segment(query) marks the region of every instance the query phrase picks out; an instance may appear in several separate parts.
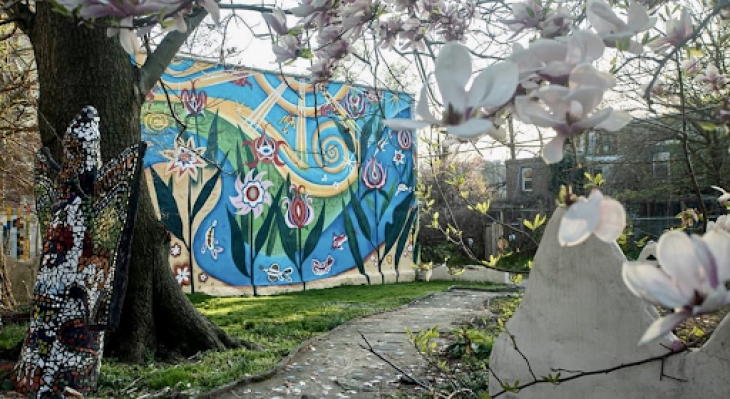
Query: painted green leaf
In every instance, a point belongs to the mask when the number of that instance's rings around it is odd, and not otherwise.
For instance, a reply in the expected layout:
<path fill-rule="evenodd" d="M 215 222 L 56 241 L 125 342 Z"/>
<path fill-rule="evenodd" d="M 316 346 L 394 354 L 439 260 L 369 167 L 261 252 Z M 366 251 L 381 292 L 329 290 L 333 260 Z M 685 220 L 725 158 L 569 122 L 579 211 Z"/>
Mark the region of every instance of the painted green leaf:
<path fill-rule="evenodd" d="M 274 250 L 277 241 L 278 235 L 278 226 L 276 223 L 272 223 L 270 227 L 270 230 L 268 240 L 266 246 L 266 251 L 265 253 L 269 256 L 271 256 Z"/>
<path fill-rule="evenodd" d="M 205 203 L 209 198 L 214 188 L 218 181 L 221 171 L 219 168 L 216 173 L 206 182 L 201 190 L 198 195 L 192 209 L 192 219 L 193 221 L 200 210 L 201 210 Z"/>
<path fill-rule="evenodd" d="M 360 273 L 366 277 L 368 284 L 370 284 L 370 279 L 365 270 L 364 263 L 357 239 L 357 233 L 353 225 L 349 215 L 345 208 L 345 204 L 343 202 L 343 211 L 345 230 L 346 234 L 348 238 L 347 243 L 356 264 Z"/>
<path fill-rule="evenodd" d="M 218 144 L 218 122 L 219 116 L 217 110 L 216 113 L 212 120 L 210 128 L 207 139 L 206 149 L 204 153 L 204 157 L 208 160 L 212 162 L 217 162 Z"/>
<path fill-rule="evenodd" d="M 410 193 L 402 202 L 397 205 L 393 211 L 393 218 L 392 222 L 387 222 L 385 228 L 385 248 L 384 253 L 388 253 L 391 249 L 399 236 L 409 214 L 409 209 L 413 201 L 414 193 Z"/>
<path fill-rule="evenodd" d="M 170 188 L 165 184 L 155 170 L 151 168 L 151 172 L 158 204 L 161 216 L 161 220 L 166 226 L 168 230 L 178 238 L 183 239 L 183 230 L 182 223 L 175 199 Z"/>
<path fill-rule="evenodd" d="M 241 150 L 241 147 L 237 145 L 236 148 L 236 170 L 238 174 L 242 174 L 244 171 L 244 167 Z"/>
<path fill-rule="evenodd" d="M 357 199 L 353 189 L 353 185 L 350 185 L 349 189 L 351 201 L 352 206 L 359 226 L 365 238 L 369 241 L 371 241 L 372 236 L 370 220 L 367 217 L 362 207 L 361 202 Z"/>
<path fill-rule="evenodd" d="M 400 236 L 396 247 L 395 258 L 395 267 L 396 273 L 398 270 L 399 262 L 400 262 L 403 251 L 404 250 L 408 240 L 409 233 L 414 222 L 415 216 L 419 213 L 414 209 L 410 214 L 402 232 Z"/>
<path fill-rule="evenodd" d="M 269 236 L 269 232 L 276 212 L 273 208 L 274 207 L 278 208 L 283 190 L 285 185 L 281 185 L 279 189 L 274 197 L 272 204 L 273 204 L 266 216 L 256 235 L 254 248 L 257 255 L 263 247 L 266 240 Z"/>
<path fill-rule="evenodd" d="M 338 121 L 334 121 L 348 149 L 351 153 L 355 153 L 356 150 L 354 140 L 353 142 L 353 137 L 349 129 Z"/>
<path fill-rule="evenodd" d="M 308 236 L 305 242 L 302 255 L 302 259 L 308 258 L 314 250 L 316 246 L 320 240 L 323 228 L 325 216 L 326 212 L 325 211 L 326 204 L 323 203 L 322 210 L 321 208 L 320 214 L 314 226 L 310 231 Z"/>
<path fill-rule="evenodd" d="M 279 232 L 279 236 L 285 253 L 292 263 L 296 264 L 296 251 L 297 249 L 296 238 L 294 235 L 294 229 L 289 228 L 286 224 L 284 220 L 283 210 L 277 207 L 276 218 L 277 225 Z"/>
<path fill-rule="evenodd" d="M 373 115 L 366 121 L 362 128 L 360 138 L 360 160 L 365 160 L 368 148 L 368 144 L 373 131 L 373 125 L 376 119 L 380 117 L 377 115 Z"/>
<path fill-rule="evenodd" d="M 232 244 L 231 246 L 231 250 L 233 261 L 237 269 L 245 276 L 250 278 L 250 274 L 246 265 L 245 244 L 243 233 L 240 228 L 235 214 L 234 216 L 229 210 L 227 213 L 230 227 L 230 235 Z"/>

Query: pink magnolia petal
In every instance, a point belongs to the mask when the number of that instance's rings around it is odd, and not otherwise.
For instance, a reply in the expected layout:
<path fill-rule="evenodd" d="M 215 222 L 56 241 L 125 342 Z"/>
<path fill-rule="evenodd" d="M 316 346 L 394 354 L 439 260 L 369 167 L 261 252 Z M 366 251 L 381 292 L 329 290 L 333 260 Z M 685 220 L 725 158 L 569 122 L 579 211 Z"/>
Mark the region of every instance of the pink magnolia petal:
<path fill-rule="evenodd" d="M 652 241 L 648 243 L 647 243 L 645 247 L 644 247 L 639 255 L 638 260 L 639 261 L 647 261 L 650 255 L 651 256 L 655 259 L 652 260 L 657 260 L 656 247 L 656 242 Z"/>
<path fill-rule="evenodd" d="M 677 284 L 684 295 L 688 298 L 693 297 L 695 289 L 702 286 L 702 278 L 704 271 L 696 254 L 694 245 L 691 238 L 685 233 L 677 231 L 669 231 L 661 236 L 657 245 L 657 253 L 659 263 L 664 271 L 677 282 Z"/>
<path fill-rule="evenodd" d="M 654 341 L 669 333 L 671 333 L 673 329 L 690 316 L 687 312 L 678 312 L 677 313 L 673 313 L 656 320 L 647 330 L 642 337 L 639 343 L 641 345 Z"/>
<path fill-rule="evenodd" d="M 536 125 L 540 127 L 553 127 L 563 123 L 565 123 L 565 121 L 553 115 L 537 102 L 525 96 L 516 97 L 515 106 L 519 119 L 523 122 Z"/>
<path fill-rule="evenodd" d="M 646 8 L 637 1 L 633 0 L 630 4 L 628 11 L 628 17 L 627 24 L 629 29 L 635 32 L 639 32 L 648 30 L 654 27 L 657 21 L 657 17 L 649 17 L 649 15 Z"/>
<path fill-rule="evenodd" d="M 703 238 L 712 253 L 717 269 L 717 277 L 719 284 L 723 285 L 730 280 L 730 234 L 721 230 L 712 230 L 705 234 Z"/>
<path fill-rule="evenodd" d="M 427 88 L 428 87 L 424 86 L 421 91 L 417 106 L 417 113 L 422 119 L 431 123 L 432 124 L 439 124 L 440 122 L 431 112 L 429 106 Z"/>
<path fill-rule="evenodd" d="M 519 81 L 519 71 L 517 65 L 511 62 L 507 61 L 492 65 L 484 70 L 474 79 L 467 97 L 467 104 L 471 107 L 480 107 L 495 108 L 501 106 L 511 99 L 515 92 Z"/>
<path fill-rule="evenodd" d="M 494 126 L 490 120 L 478 118 L 468 120 L 464 123 L 457 125 L 451 125 L 447 126 L 447 132 L 456 137 L 465 140 L 475 139 L 483 136 L 493 130 L 494 130 Z"/>
<path fill-rule="evenodd" d="M 218 4 L 215 0 L 198 0 L 200 6 L 204 8 L 211 16 L 213 20 L 216 24 L 220 24 L 220 12 Z"/>
<path fill-rule="evenodd" d="M 603 197 L 596 189 L 587 200 L 583 197 L 579 198 L 577 202 L 571 205 L 566 212 L 559 227 L 558 236 L 559 243 L 563 246 L 574 246 L 582 243 L 589 237 L 596 227 L 599 222 L 600 208 Z"/>
<path fill-rule="evenodd" d="M 655 265 L 647 263 L 637 262 L 624 262 L 622 269 L 622 276 L 627 287 L 636 295 L 656 305 L 663 306 L 669 308 L 680 308 L 686 305 L 690 298 L 683 294 L 669 275 Z"/>
<path fill-rule="evenodd" d="M 612 199 L 603 199 L 600 206 L 600 214 L 599 221 L 593 233 L 600 239 L 605 242 L 614 242 L 619 238 L 626 226 L 626 214 L 624 208 L 620 202 Z"/>
<path fill-rule="evenodd" d="M 578 122 L 571 125 L 576 128 L 585 129 L 589 129 L 594 128 L 611 116 L 612 110 L 608 108 L 596 112 L 588 118 L 583 119 Z"/>
<path fill-rule="evenodd" d="M 695 289 L 698 289 L 702 292 L 709 292 L 717 287 L 718 281 L 717 265 L 715 261 L 713 253 L 707 243 L 699 235 L 692 235 L 691 238 L 693 242 L 695 251 L 695 255 L 699 261 L 697 267 L 701 284 L 700 286 L 696 286 Z"/>
<path fill-rule="evenodd" d="M 590 64 L 580 64 L 571 71 L 569 79 L 569 87 L 572 89 L 582 86 L 590 86 L 605 90 L 615 86 L 615 80 L 612 74 L 600 71 Z"/>
<path fill-rule="evenodd" d="M 612 110 L 611 114 L 595 127 L 598 129 L 602 129 L 613 132 L 621 129 L 630 123 L 633 118 L 628 112 Z"/>
<path fill-rule="evenodd" d="M 546 163 L 551 164 L 560 162 L 563 158 L 563 150 L 565 141 L 567 137 L 563 135 L 559 134 L 549 142 L 543 147 L 542 152 L 542 156 Z"/>
<path fill-rule="evenodd" d="M 463 113 L 466 107 L 466 92 L 465 88 L 471 77 L 472 67 L 471 58 L 468 49 L 464 46 L 457 42 L 450 42 L 445 44 L 438 56 L 435 63 L 435 76 L 444 105 L 444 107 L 453 106 L 454 110 L 458 112 Z"/>

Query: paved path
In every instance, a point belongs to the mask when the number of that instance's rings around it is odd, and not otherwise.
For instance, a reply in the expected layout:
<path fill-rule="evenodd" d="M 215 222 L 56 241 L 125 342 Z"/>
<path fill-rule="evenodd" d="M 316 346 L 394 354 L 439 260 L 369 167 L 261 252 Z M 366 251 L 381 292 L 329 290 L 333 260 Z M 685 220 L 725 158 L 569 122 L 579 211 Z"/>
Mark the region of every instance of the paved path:
<path fill-rule="evenodd" d="M 293 357 L 288 366 L 267 380 L 233 388 L 225 392 L 217 392 L 215 396 L 223 399 L 256 398 L 276 399 L 291 398 L 311 399 L 330 398 L 389 398 L 400 389 L 399 377 L 400 373 L 374 355 L 362 349 L 359 345 L 365 343 L 360 336 L 361 332 L 377 351 L 414 376 L 422 375 L 427 365 L 409 341 L 405 328 L 415 331 L 430 328 L 439 324 L 439 331 L 449 331 L 456 325 L 472 317 L 487 315 L 487 301 L 504 293 L 457 289 L 430 295 L 396 310 L 366 317 L 339 327 L 318 338 Z"/>

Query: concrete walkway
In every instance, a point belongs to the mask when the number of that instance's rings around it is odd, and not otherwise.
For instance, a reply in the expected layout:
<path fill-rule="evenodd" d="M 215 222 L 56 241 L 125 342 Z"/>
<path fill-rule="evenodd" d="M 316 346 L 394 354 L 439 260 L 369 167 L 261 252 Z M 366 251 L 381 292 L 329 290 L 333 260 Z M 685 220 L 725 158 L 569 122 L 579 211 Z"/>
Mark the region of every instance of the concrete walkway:
<path fill-rule="evenodd" d="M 364 335 L 376 351 L 386 357 L 413 376 L 423 375 L 427 364 L 409 341 L 405 331 L 406 327 L 413 331 L 424 330 L 439 324 L 439 331 L 450 331 L 456 325 L 473 317 L 484 317 L 488 315 L 487 302 L 491 299 L 505 294 L 472 290 L 455 289 L 447 292 L 433 294 L 392 311 L 366 317 L 343 325 L 317 338 L 292 357 L 288 365 L 267 380 L 229 388 L 212 393 L 217 398 L 231 399 L 246 398 L 280 399 L 285 398 L 388 398 L 401 391 L 403 387 L 399 372 L 376 356 L 360 347 L 364 342 L 360 334 Z M 414 387 L 410 385 L 406 390 L 413 392 Z"/>

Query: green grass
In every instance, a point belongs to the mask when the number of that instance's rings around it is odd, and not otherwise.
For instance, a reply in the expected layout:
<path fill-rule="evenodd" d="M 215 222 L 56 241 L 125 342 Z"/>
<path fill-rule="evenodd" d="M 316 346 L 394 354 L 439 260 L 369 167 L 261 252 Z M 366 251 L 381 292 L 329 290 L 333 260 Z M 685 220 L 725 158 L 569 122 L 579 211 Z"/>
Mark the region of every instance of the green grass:
<path fill-rule="evenodd" d="M 426 283 L 407 283 L 371 286 L 347 286 L 267 297 L 212 297 L 201 295 L 191 295 L 190 299 L 200 311 L 234 337 L 262 344 L 265 349 L 258 351 L 239 349 L 222 352 L 209 351 L 192 360 L 186 359 L 174 364 L 157 362 L 150 358 L 143 364 L 129 365 L 107 359 L 103 362 L 98 397 L 139 397 L 143 392 L 171 387 L 175 392 L 192 393 L 206 391 L 242 378 L 269 370 L 291 351 L 306 340 L 325 332 L 354 318 L 380 311 L 393 309 L 425 295 L 447 289 L 454 282 L 430 282 Z M 24 326 L 20 332 L 3 329 L 0 333 L 0 347 L 8 347 L 23 337 Z M 129 392 L 129 387 L 136 387 L 133 393 Z M 477 287 L 493 287 L 482 284 Z"/>

